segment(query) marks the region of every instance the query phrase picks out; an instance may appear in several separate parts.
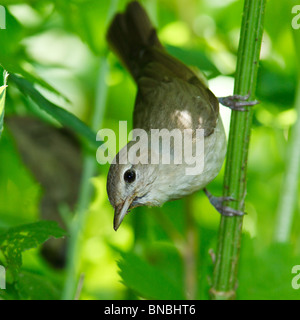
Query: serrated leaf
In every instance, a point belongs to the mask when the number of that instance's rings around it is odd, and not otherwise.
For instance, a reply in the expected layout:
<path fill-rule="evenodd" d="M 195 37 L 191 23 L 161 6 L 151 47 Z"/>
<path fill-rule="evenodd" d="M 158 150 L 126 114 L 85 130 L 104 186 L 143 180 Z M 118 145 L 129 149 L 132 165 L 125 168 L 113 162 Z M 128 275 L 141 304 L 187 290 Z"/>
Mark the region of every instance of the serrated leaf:
<path fill-rule="evenodd" d="M 27 224 L 16 227 L 10 228 L 5 232 L 0 234 L 0 248 L 6 260 L 6 267 L 16 276 L 17 272 L 20 268 L 22 264 L 22 252 L 36 247 L 43 243 L 51 237 L 58 238 L 62 237 L 66 235 L 65 231 L 59 227 L 55 221 L 40 221 L 35 223 Z"/>
<path fill-rule="evenodd" d="M 135 254 L 131 253 L 121 253 L 122 259 L 118 263 L 120 270 L 120 276 L 122 277 L 124 284 L 136 292 L 143 297 L 150 299 L 169 300 L 174 300 L 185 299 L 184 295 L 180 287 L 175 286 L 173 282 L 167 277 L 157 268 L 151 265 L 147 262 Z"/>
<path fill-rule="evenodd" d="M 15 83 L 23 94 L 30 97 L 40 108 L 52 116 L 64 126 L 69 128 L 81 136 L 88 143 L 90 147 L 95 148 L 99 146 L 99 143 L 96 142 L 96 134 L 84 123 L 78 118 L 71 113 L 64 109 L 56 105 L 48 100 L 41 94 L 37 91 L 29 81 L 14 74 L 10 74 L 10 80 Z"/>

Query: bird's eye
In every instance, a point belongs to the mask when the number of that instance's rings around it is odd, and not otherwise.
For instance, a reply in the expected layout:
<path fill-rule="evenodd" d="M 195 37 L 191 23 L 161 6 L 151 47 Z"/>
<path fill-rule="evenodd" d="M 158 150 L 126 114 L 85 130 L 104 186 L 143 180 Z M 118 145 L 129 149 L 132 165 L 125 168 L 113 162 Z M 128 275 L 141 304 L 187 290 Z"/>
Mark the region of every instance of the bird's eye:
<path fill-rule="evenodd" d="M 134 170 L 129 170 L 131 169 L 127 170 L 124 174 L 124 178 L 125 182 L 131 183 L 135 181 L 136 177 L 136 174 Z"/>

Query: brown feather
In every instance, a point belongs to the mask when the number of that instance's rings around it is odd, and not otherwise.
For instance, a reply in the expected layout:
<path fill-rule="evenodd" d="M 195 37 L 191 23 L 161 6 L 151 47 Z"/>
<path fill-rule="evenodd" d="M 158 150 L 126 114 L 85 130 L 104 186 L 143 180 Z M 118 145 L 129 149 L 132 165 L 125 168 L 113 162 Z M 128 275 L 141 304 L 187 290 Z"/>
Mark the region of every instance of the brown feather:
<path fill-rule="evenodd" d="M 138 86 L 138 93 L 135 106 L 134 115 L 134 127 L 148 130 L 165 128 L 171 130 L 175 128 L 185 129 L 188 124 L 191 129 L 205 129 L 205 136 L 209 136 L 213 132 L 218 120 L 219 110 L 218 100 L 211 91 L 207 88 L 206 84 L 197 77 L 194 72 L 180 61 L 168 54 L 159 41 L 156 32 L 149 19 L 146 12 L 137 1 L 129 3 L 124 14 L 117 14 L 110 25 L 107 35 L 107 39 L 110 45 L 123 62 L 134 78 Z M 193 116 L 189 124 L 183 119 L 181 119 L 183 114 Z"/>

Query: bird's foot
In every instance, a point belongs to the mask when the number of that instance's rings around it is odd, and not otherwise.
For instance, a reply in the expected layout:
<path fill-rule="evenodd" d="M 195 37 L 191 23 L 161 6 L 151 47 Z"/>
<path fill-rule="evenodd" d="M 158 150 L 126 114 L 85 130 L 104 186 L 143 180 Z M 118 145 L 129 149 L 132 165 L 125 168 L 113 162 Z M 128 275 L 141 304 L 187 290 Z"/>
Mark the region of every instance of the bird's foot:
<path fill-rule="evenodd" d="M 223 206 L 223 202 L 228 201 L 236 201 L 235 199 L 229 196 L 230 197 L 217 197 L 213 196 L 206 188 L 204 189 L 203 189 L 210 202 L 214 207 L 221 215 L 229 217 L 234 216 L 242 216 L 246 213 L 241 211 L 225 206 Z"/>
<path fill-rule="evenodd" d="M 252 101 L 247 101 L 249 98 L 250 94 L 246 95 L 235 95 L 224 97 L 222 97 L 218 98 L 219 102 L 220 103 L 225 106 L 230 108 L 231 110 L 242 111 L 246 111 L 248 110 L 244 107 L 250 107 L 255 105 L 259 103 L 260 102 L 256 100 Z"/>

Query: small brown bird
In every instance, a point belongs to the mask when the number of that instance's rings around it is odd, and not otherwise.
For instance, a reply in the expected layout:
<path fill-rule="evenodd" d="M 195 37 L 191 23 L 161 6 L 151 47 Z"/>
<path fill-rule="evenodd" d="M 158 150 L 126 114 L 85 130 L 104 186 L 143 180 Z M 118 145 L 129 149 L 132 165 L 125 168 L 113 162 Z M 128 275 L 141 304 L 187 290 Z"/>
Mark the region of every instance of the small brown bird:
<path fill-rule="evenodd" d="M 192 175 L 186 174 L 187 163 L 174 163 L 166 164 L 161 161 L 156 164 L 150 163 L 146 164 L 129 162 L 125 164 L 120 164 L 121 152 L 116 156 L 115 161 L 110 167 L 107 182 L 107 191 L 110 202 L 115 209 L 114 222 L 114 229 L 117 230 L 128 211 L 139 206 L 159 206 L 168 201 L 181 198 L 203 188 L 216 177 L 220 170 L 224 160 L 226 151 L 226 140 L 222 123 L 219 113 L 219 104 L 218 100 L 203 81 L 190 69 L 180 61 L 168 54 L 158 39 L 157 34 L 145 11 L 137 1 L 128 4 L 125 12 L 114 17 L 107 34 L 107 40 L 112 50 L 116 53 L 133 77 L 138 88 L 133 117 L 134 128 L 144 129 L 149 136 L 153 129 L 166 129 L 170 131 L 178 128 L 182 133 L 186 129 L 192 129 L 193 133 L 192 143 L 195 148 L 195 133 L 197 129 L 203 129 L 204 135 L 204 142 L 203 169 L 201 173 Z M 151 142 L 148 148 L 141 149 L 140 152 L 147 156 L 151 153 Z M 173 152 L 176 146 L 174 141 L 169 152 L 174 161 Z M 131 148 L 137 142 L 133 140 L 128 143 L 127 148 Z M 157 152 L 163 154 L 161 147 Z"/>

